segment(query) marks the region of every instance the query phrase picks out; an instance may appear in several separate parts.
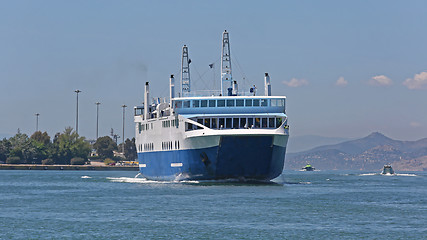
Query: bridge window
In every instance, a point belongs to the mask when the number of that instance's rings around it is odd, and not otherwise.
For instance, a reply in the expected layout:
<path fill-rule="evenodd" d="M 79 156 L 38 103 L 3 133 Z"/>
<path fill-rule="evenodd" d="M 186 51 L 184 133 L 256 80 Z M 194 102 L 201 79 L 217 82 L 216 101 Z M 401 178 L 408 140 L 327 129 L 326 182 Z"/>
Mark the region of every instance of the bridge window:
<path fill-rule="evenodd" d="M 201 100 L 201 107 L 207 107 L 207 100 Z"/>
<path fill-rule="evenodd" d="M 234 99 L 231 99 L 227 100 L 227 107 L 234 107 L 235 105 Z"/>
<path fill-rule="evenodd" d="M 268 106 L 268 99 L 261 99 L 261 106 Z"/>
<path fill-rule="evenodd" d="M 252 101 L 252 99 L 246 99 L 245 102 L 245 106 L 248 107 L 252 107 L 253 106 Z"/>
<path fill-rule="evenodd" d="M 185 108 L 190 108 L 190 100 L 186 100 L 188 101 L 184 101 L 183 106 Z"/>
<path fill-rule="evenodd" d="M 209 100 L 209 107 L 216 107 L 216 100 Z"/>
<path fill-rule="evenodd" d="M 193 100 L 193 107 L 198 108 L 200 105 L 200 101 L 198 100 Z"/>
<path fill-rule="evenodd" d="M 217 107 L 225 107 L 225 100 L 217 100 Z"/>
<path fill-rule="evenodd" d="M 244 100 L 242 99 L 236 99 L 236 106 L 239 107 L 243 107 L 244 105 Z"/>
<path fill-rule="evenodd" d="M 260 100 L 258 99 L 253 99 L 253 106 L 255 107 L 259 106 L 259 104 Z"/>

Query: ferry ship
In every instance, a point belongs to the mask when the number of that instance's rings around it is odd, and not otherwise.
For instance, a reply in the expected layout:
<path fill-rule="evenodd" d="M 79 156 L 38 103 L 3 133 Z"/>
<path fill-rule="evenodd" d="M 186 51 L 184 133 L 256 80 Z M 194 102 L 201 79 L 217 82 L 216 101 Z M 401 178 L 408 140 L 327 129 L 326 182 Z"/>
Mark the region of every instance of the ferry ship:
<path fill-rule="evenodd" d="M 226 30 L 222 36 L 221 77 L 221 91 L 191 92 L 190 71 L 190 59 L 188 55 L 188 48 L 185 44 L 182 49 L 182 57 L 180 91 L 175 95 L 175 80 L 172 74 L 169 80 L 169 87 L 170 95 L 168 100 L 150 100 L 149 87 L 149 82 L 145 82 L 144 99 L 143 105 L 134 107 L 134 121 L 136 125 L 136 143 L 140 173 L 144 177 L 151 180 L 215 180 L 228 179 L 268 181 L 280 175 L 283 170 L 287 143 L 289 135 L 289 129 L 285 106 L 286 96 L 271 96 L 271 85 L 268 73 L 264 76 L 265 93 L 261 96 L 257 96 L 255 85 L 246 92 L 238 92 L 238 85 L 232 76 L 229 34 Z"/>

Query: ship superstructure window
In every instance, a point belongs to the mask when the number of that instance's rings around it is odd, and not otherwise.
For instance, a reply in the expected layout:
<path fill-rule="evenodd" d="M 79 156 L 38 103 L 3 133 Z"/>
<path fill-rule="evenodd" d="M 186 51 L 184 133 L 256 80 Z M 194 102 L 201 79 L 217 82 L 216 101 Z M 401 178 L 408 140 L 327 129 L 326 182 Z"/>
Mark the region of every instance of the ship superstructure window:
<path fill-rule="evenodd" d="M 224 118 L 216 118 L 202 117 L 200 118 L 191 119 L 208 128 L 215 129 L 236 129 L 253 128 L 272 129 L 280 127 L 283 122 L 283 117 L 246 117 Z M 190 123 L 186 123 L 186 131 L 196 130 L 199 129 L 204 129 L 201 127 Z"/>
<path fill-rule="evenodd" d="M 212 118 L 211 125 L 212 128 L 214 129 L 218 128 L 218 119 L 216 118 Z"/>
<path fill-rule="evenodd" d="M 258 99 L 253 99 L 253 105 L 254 107 L 258 107 L 259 105 L 260 100 Z"/>
<path fill-rule="evenodd" d="M 178 108 L 182 108 L 182 101 L 176 101 L 175 103 L 175 107 Z"/>
<path fill-rule="evenodd" d="M 275 128 L 275 121 L 274 123 L 275 118 L 268 118 L 269 122 L 268 127 L 271 128 Z"/>
<path fill-rule="evenodd" d="M 192 101 L 188 100 L 183 102 L 183 107 L 186 108 L 190 108 L 190 102 Z"/>
<path fill-rule="evenodd" d="M 153 151 L 154 149 L 154 143 L 148 143 L 144 144 L 144 151 Z"/>
<path fill-rule="evenodd" d="M 261 127 L 263 128 L 267 128 L 267 118 L 262 118 L 261 121 Z"/>
<path fill-rule="evenodd" d="M 225 107 L 225 100 L 218 100 L 217 103 L 217 107 Z"/>
<path fill-rule="evenodd" d="M 240 118 L 240 128 L 248 128 L 247 124 L 246 123 L 246 118 Z"/>
<path fill-rule="evenodd" d="M 239 107 L 243 107 L 244 105 L 244 100 L 242 99 L 236 99 L 236 106 Z"/>
<path fill-rule="evenodd" d="M 254 123 L 255 127 L 256 128 L 260 128 L 260 118 L 255 118 L 255 125 Z"/>
<path fill-rule="evenodd" d="M 219 118 L 219 122 L 218 127 L 220 128 L 224 128 L 225 124 L 225 119 L 223 118 Z"/>
<path fill-rule="evenodd" d="M 232 118 L 226 118 L 226 127 L 224 128 L 232 128 Z"/>
<path fill-rule="evenodd" d="M 276 127 L 279 127 L 282 123 L 282 118 L 276 118 Z"/>
<path fill-rule="evenodd" d="M 198 100 L 193 100 L 193 107 L 194 107 L 198 108 L 200 105 L 200 101 Z"/>
<path fill-rule="evenodd" d="M 209 100 L 209 107 L 216 107 L 216 100 Z"/>
<path fill-rule="evenodd" d="M 208 104 L 207 100 L 201 100 L 201 107 L 207 107 L 207 102 Z"/>
<path fill-rule="evenodd" d="M 239 128 L 239 118 L 233 118 L 233 124 L 232 128 Z"/>
<path fill-rule="evenodd" d="M 212 119 L 208 118 L 205 118 L 204 121 L 204 126 L 209 127 L 210 129 L 211 126 L 210 125 L 211 121 L 210 120 Z"/>
<path fill-rule="evenodd" d="M 234 107 L 235 106 L 235 102 L 234 99 L 228 99 L 227 102 L 227 107 Z"/>
<path fill-rule="evenodd" d="M 252 103 L 252 99 L 246 99 L 245 102 L 245 106 L 248 107 L 252 107 L 253 106 Z"/>
<path fill-rule="evenodd" d="M 248 118 L 248 127 L 251 128 L 253 127 L 253 122 L 254 124 L 253 119 L 254 118 Z"/>
<path fill-rule="evenodd" d="M 265 106 L 263 107 L 268 106 L 268 99 L 261 99 L 261 106 Z"/>

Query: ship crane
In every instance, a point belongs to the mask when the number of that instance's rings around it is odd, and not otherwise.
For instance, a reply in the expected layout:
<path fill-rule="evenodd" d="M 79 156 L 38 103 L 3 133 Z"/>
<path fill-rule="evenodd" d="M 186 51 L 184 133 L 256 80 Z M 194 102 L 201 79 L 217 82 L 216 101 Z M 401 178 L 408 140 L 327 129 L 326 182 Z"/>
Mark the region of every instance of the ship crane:
<path fill-rule="evenodd" d="M 185 44 L 182 49 L 182 59 L 181 74 L 182 97 L 188 96 L 191 90 L 190 79 L 190 71 L 189 64 L 191 63 L 191 59 L 189 59 L 188 52 L 188 48 Z"/>
<path fill-rule="evenodd" d="M 233 80 L 232 75 L 231 62 L 230 49 L 229 38 L 229 34 L 226 30 L 223 32 L 222 45 L 221 70 L 221 92 L 223 96 L 226 96 L 237 95 L 237 82 Z"/>

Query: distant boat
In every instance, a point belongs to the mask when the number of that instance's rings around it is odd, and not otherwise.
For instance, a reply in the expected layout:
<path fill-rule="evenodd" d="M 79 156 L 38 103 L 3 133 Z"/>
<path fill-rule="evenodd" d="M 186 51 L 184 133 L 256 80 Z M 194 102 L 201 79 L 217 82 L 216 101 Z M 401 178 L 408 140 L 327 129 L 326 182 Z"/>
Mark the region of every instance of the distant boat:
<path fill-rule="evenodd" d="M 306 166 L 301 169 L 304 171 L 313 171 L 316 169 L 310 165 L 312 164 L 307 164 Z"/>
<path fill-rule="evenodd" d="M 386 175 L 393 175 L 394 173 L 394 171 L 391 165 L 392 164 L 387 164 L 385 165 L 384 165 L 383 169 L 381 173 L 381 174 Z"/>

